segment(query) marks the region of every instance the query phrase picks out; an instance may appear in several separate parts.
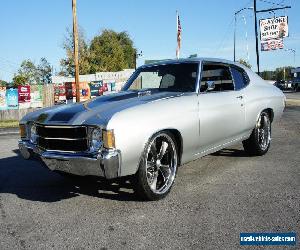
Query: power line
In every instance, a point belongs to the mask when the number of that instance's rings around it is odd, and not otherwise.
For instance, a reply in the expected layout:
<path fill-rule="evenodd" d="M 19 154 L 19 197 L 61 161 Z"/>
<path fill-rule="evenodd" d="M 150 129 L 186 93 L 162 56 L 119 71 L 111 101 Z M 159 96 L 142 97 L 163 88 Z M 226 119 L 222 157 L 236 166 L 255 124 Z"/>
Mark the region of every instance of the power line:
<path fill-rule="evenodd" d="M 223 48 L 225 40 L 227 40 L 229 35 L 230 35 L 230 31 L 229 33 L 230 28 L 232 28 L 233 24 L 235 18 L 233 17 L 230 22 L 224 34 L 218 47 L 215 52 L 214 56 L 216 56 L 216 55 L 220 50 L 221 49 Z M 244 8 L 242 5 L 241 9 L 248 8 L 252 1 L 252 0 L 248 1 L 244 6 Z"/>
<path fill-rule="evenodd" d="M 262 2 L 269 3 L 267 4 L 272 4 L 274 6 L 275 5 L 283 7 L 284 5 L 280 3 L 276 3 L 265 0 L 259 0 Z"/>
<path fill-rule="evenodd" d="M 234 18 L 232 18 L 228 26 L 227 27 L 227 28 L 222 38 L 220 43 L 219 44 L 219 45 L 216 50 L 214 56 L 219 52 L 221 48 L 223 48 L 225 40 L 229 34 L 229 32 L 228 32 L 230 28 L 231 28 L 233 24 Z"/>

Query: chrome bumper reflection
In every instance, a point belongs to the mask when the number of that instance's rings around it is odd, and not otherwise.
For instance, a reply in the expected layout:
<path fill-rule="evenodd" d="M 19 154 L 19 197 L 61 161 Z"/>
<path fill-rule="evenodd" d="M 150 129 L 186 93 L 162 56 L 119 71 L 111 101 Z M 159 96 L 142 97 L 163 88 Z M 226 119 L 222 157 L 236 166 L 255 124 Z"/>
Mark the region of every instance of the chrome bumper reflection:
<path fill-rule="evenodd" d="M 39 155 L 42 160 L 47 166 L 49 169 L 73 174 L 83 176 L 88 175 L 99 176 L 104 177 L 108 179 L 112 179 L 120 176 L 121 155 L 119 151 L 115 150 L 108 151 L 104 151 L 94 155 L 85 153 L 72 153 L 52 151 L 42 151 L 29 141 L 20 140 L 18 144 L 21 154 L 25 159 L 29 159 L 32 155 Z"/>

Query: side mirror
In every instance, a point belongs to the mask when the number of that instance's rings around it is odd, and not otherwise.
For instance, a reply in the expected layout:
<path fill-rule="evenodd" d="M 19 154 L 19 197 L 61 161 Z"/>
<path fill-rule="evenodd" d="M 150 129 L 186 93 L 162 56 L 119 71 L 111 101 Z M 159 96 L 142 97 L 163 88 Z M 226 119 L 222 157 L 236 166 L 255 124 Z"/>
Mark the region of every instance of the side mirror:
<path fill-rule="evenodd" d="M 206 84 L 207 84 L 207 88 L 206 91 L 211 91 L 215 89 L 215 82 L 213 81 L 207 81 Z"/>

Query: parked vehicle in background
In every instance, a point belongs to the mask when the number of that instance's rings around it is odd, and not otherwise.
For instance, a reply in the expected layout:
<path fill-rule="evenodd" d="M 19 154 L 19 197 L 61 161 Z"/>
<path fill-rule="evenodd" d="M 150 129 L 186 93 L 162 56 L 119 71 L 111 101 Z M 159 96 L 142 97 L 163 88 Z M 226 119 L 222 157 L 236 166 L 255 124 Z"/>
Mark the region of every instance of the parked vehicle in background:
<path fill-rule="evenodd" d="M 161 199 L 169 193 L 176 177 L 178 166 L 242 141 L 245 151 L 250 155 L 263 155 L 268 151 L 271 141 L 271 124 L 281 117 L 284 107 L 285 98 L 282 92 L 262 79 L 245 66 L 229 61 L 219 59 L 191 58 L 193 59 L 170 60 L 142 66 L 130 77 L 121 92 L 95 98 L 85 102 L 43 109 L 26 115 L 20 122 L 21 139 L 18 144 L 23 157 L 27 159 L 33 154 L 38 154 L 51 170 L 79 175 L 90 175 L 113 179 L 126 176 L 130 178 L 137 193 L 142 197 L 149 200 Z"/>
<path fill-rule="evenodd" d="M 295 92 L 299 91 L 300 87 L 300 67 L 297 68 L 293 69 L 292 68 L 291 72 L 293 75 L 292 88 Z"/>
<path fill-rule="evenodd" d="M 284 90 L 286 87 L 285 81 L 283 80 L 278 80 L 280 81 L 276 81 L 274 84 L 274 86 L 275 86 L 281 90 Z"/>
<path fill-rule="evenodd" d="M 286 81 L 286 89 L 291 89 L 292 87 L 292 81 L 290 80 L 288 81 Z"/>
<path fill-rule="evenodd" d="M 296 92 L 300 90 L 300 81 L 298 80 L 294 80 L 292 83 L 292 88 L 294 92 Z"/>

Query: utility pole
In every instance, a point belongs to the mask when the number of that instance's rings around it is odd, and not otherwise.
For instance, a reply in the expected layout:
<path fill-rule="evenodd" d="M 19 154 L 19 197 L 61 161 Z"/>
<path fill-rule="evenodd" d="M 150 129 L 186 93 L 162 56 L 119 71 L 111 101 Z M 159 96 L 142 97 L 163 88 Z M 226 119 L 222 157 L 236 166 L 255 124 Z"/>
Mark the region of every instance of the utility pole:
<path fill-rule="evenodd" d="M 256 47 L 256 51 L 257 67 L 257 72 L 259 76 L 260 74 L 259 59 L 259 54 L 258 39 L 257 23 L 257 11 L 256 0 L 254 0 L 254 5 L 253 3 L 254 9 L 253 8 L 254 12 L 255 26 L 255 31 Z"/>
<path fill-rule="evenodd" d="M 78 31 L 77 24 L 76 5 L 76 0 L 72 0 L 72 4 L 73 22 L 73 33 L 74 51 L 74 56 L 75 72 L 75 76 L 76 94 L 76 102 L 80 102 L 80 98 L 79 79 L 79 72 L 78 53 Z"/>

